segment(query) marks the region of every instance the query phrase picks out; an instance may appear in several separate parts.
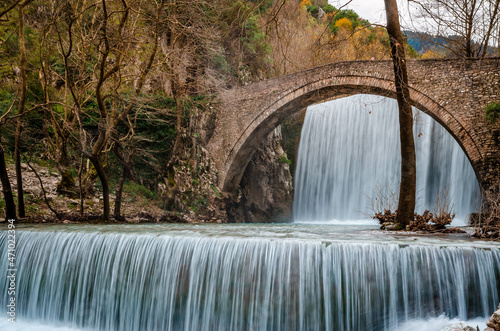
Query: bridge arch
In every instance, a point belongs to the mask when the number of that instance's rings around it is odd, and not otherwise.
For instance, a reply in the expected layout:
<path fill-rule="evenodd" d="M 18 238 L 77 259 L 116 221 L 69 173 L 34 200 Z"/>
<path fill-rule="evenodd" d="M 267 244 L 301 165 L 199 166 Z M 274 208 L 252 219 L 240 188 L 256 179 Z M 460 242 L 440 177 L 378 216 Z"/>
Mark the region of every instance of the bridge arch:
<path fill-rule="evenodd" d="M 308 106 L 330 100 L 338 97 L 359 94 L 371 94 L 395 98 L 395 88 L 390 71 L 385 77 L 381 75 L 373 76 L 349 75 L 336 76 L 305 83 L 273 97 L 265 106 L 256 110 L 252 119 L 241 128 L 237 135 L 237 139 L 231 145 L 224 161 L 224 167 L 221 186 L 223 192 L 230 196 L 236 192 L 244 172 L 253 154 L 271 132 L 282 122 Z M 479 164 L 482 157 L 480 148 L 469 132 L 468 128 L 463 127 L 464 119 L 460 117 L 459 113 L 448 107 L 446 100 L 439 102 L 429 95 L 425 89 L 419 89 L 410 85 L 410 93 L 412 105 L 430 116 L 444 127 L 460 145 L 471 163 L 479 180 L 477 164 Z"/>

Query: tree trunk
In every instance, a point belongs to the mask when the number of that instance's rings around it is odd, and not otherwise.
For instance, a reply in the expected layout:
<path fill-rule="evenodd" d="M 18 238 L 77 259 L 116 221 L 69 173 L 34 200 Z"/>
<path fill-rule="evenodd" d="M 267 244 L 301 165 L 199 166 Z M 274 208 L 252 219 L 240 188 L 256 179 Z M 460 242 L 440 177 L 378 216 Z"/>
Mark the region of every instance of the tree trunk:
<path fill-rule="evenodd" d="M 390 38 L 392 59 L 393 59 L 395 77 L 396 95 L 398 104 L 399 114 L 401 153 L 401 177 L 397 215 L 396 222 L 402 225 L 407 225 L 413 220 L 414 216 L 416 189 L 416 167 L 415 146 L 413 138 L 413 118 L 408 85 L 408 79 L 405 56 L 405 52 L 403 36 L 400 29 L 398 8 L 396 0 L 385 0 L 385 4 L 387 19 L 387 30 Z"/>
<path fill-rule="evenodd" d="M 119 149 L 118 142 L 115 142 L 113 150 L 122 167 L 122 171 L 119 180 L 116 191 L 116 195 L 114 207 L 114 218 L 118 220 L 121 218 L 121 208 L 123 188 L 126 179 L 130 177 L 131 173 L 130 157 L 125 160 L 125 156 L 121 153 Z"/>
<path fill-rule="evenodd" d="M 22 178 L 21 159 L 21 138 L 23 121 L 22 114 L 23 116 L 27 95 L 27 87 L 26 64 L 26 53 L 24 33 L 24 6 L 22 3 L 19 8 L 19 45 L 20 59 L 19 63 L 21 83 L 20 84 L 20 97 L 18 107 L 18 115 L 22 115 L 17 118 L 15 136 L 15 165 L 17 186 L 18 212 L 20 218 L 25 217 L 25 212 L 24 195 Z"/>
<path fill-rule="evenodd" d="M 483 58 L 488 55 L 489 46 L 489 42 L 491 37 L 491 33 L 493 32 L 494 26 L 494 22 L 495 24 L 494 18 L 497 17 L 499 8 L 500 6 L 500 0 L 496 0 L 493 10 L 492 19 L 490 20 L 486 36 L 484 40 L 482 53 L 481 56 Z M 497 37 L 500 38 L 500 35 Z"/>
<path fill-rule="evenodd" d="M 110 220 L 110 206 L 109 189 L 109 185 L 107 177 L 101 161 L 98 155 L 91 155 L 90 159 L 95 168 L 100 181 L 102 186 L 103 194 L 103 213 L 102 218 L 105 222 Z"/>
<path fill-rule="evenodd" d="M 8 176 L 5 158 L 5 154 L 3 146 L 0 141 L 0 180 L 2 184 L 2 189 L 5 202 L 6 206 L 5 215 L 6 220 L 17 219 L 16 212 L 16 206 L 14 200 L 10 183 Z"/>
<path fill-rule="evenodd" d="M 126 175 L 126 170 L 122 168 L 122 172 L 120 176 L 116 191 L 116 195 L 114 207 L 114 218 L 118 221 L 121 217 L 121 209 L 122 197 L 123 187 L 127 176 Z"/>
<path fill-rule="evenodd" d="M 78 170 L 79 188 L 80 208 L 80 215 L 83 216 L 84 214 L 84 193 L 82 185 L 82 177 L 84 162 L 84 158 L 85 157 L 81 156 L 80 165 L 79 172 Z"/>

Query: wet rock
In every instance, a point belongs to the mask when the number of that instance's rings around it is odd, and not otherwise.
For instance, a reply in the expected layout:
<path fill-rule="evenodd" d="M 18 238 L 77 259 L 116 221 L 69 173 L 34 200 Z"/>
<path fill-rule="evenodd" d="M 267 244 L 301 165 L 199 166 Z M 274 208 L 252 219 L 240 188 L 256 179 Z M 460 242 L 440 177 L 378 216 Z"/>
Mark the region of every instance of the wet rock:
<path fill-rule="evenodd" d="M 497 310 L 496 310 L 490 318 L 487 323 L 488 328 L 490 328 L 495 331 L 500 331 L 500 304 Z"/>
<path fill-rule="evenodd" d="M 385 230 L 386 230 L 390 227 L 395 227 L 395 223 L 391 222 L 385 222 L 381 225 L 380 229 Z"/>
<path fill-rule="evenodd" d="M 440 329 L 440 331 L 477 331 L 477 329 L 467 324 L 468 323 L 460 322 L 462 323 L 457 323 Z"/>
<path fill-rule="evenodd" d="M 400 226 L 398 226 L 398 225 L 394 223 L 390 223 L 390 225 L 386 226 L 385 229 L 391 231 L 393 231 L 400 230 Z"/>

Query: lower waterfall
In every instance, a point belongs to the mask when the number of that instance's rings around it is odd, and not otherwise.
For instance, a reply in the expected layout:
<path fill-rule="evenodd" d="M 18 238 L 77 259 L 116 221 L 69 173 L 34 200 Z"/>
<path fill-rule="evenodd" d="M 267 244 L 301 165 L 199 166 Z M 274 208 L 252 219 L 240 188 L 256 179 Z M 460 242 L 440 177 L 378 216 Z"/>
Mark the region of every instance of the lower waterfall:
<path fill-rule="evenodd" d="M 362 330 L 397 330 L 402 323 L 417 319 L 439 318 L 443 313 L 449 318 L 469 319 L 489 316 L 498 304 L 500 292 L 500 248 L 483 249 L 464 246 L 410 245 L 349 242 L 324 242 L 312 240 L 197 236 L 170 236 L 150 234 L 76 232 L 50 231 L 17 231 L 17 311 L 20 322 L 79 329 L 94 330 Z M 7 266 L 4 262 L 0 266 L 2 307 L 7 305 Z M 7 257 L 7 232 L 0 232 L 0 255 Z M 25 330 L 39 330 L 28 326 Z"/>
<path fill-rule="evenodd" d="M 401 158 L 400 154 L 398 113 L 396 100 L 379 96 L 365 95 L 357 95 L 309 107 L 307 111 L 300 140 L 295 179 L 295 193 L 293 210 L 295 221 L 359 220 L 368 218 L 374 214 L 372 204 L 380 203 L 380 197 L 388 197 L 394 210 L 397 206 L 397 192 L 399 187 Z M 422 212 L 426 209 L 433 211 L 436 198 L 440 192 L 448 192 L 447 197 L 459 223 L 464 223 L 468 213 L 474 212 L 480 192 L 473 169 L 460 146 L 444 128 L 426 114 L 414 109 L 415 124 L 414 128 L 417 164 L 417 211 Z M 389 197 L 395 194 L 395 199 Z"/>

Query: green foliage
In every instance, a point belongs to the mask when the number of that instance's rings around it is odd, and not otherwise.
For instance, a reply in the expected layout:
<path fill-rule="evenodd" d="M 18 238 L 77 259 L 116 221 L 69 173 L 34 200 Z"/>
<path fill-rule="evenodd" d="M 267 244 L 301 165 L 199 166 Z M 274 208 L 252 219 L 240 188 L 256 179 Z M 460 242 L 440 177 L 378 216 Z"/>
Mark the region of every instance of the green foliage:
<path fill-rule="evenodd" d="M 260 30 L 257 19 L 257 16 L 253 15 L 246 20 L 246 23 L 244 29 L 245 34 L 242 39 L 242 43 L 246 48 L 251 58 L 253 58 L 258 61 L 254 61 L 250 64 L 258 65 L 262 65 L 266 60 L 267 55 L 271 52 L 271 48 L 267 41 L 267 36 Z"/>
<path fill-rule="evenodd" d="M 225 54 L 224 49 L 219 47 L 217 50 L 217 52 L 211 51 L 210 56 L 210 60 L 212 64 L 212 65 L 217 71 L 223 75 L 230 75 L 232 71 L 231 67 L 227 61 Z"/>
<path fill-rule="evenodd" d="M 14 93 L 4 88 L 5 89 L 0 89 L 0 115 L 4 114 L 9 108 L 11 105 L 14 99 Z"/>
<path fill-rule="evenodd" d="M 220 28 L 223 34 L 222 45 L 216 52 L 210 52 L 211 62 L 217 71 L 229 79 L 236 78 L 242 83 L 259 79 L 268 74 L 269 55 L 272 51 L 266 35 L 260 28 L 260 20 L 261 18 L 259 10 L 254 11 L 248 2 L 238 1 L 231 4 L 227 9 L 223 10 L 219 23 Z"/>
<path fill-rule="evenodd" d="M 287 156 L 287 160 L 289 161 L 290 169 L 293 172 L 295 169 L 296 164 L 295 163 L 297 152 L 298 142 L 300 139 L 301 130 L 303 122 L 296 118 L 290 118 L 281 124 L 282 135 L 282 139 L 280 142 Z"/>
<path fill-rule="evenodd" d="M 311 4 L 313 5 L 307 5 L 306 8 L 307 10 L 312 16 L 317 17 L 317 16 L 319 12 L 319 7 L 317 5 Z"/>
<path fill-rule="evenodd" d="M 263 0 L 265 1 L 259 0 L 248 0 L 255 5 L 255 4 L 259 4 L 259 6 L 257 10 L 261 13 L 266 13 L 269 8 L 271 8 L 274 2 L 274 0 Z"/>
<path fill-rule="evenodd" d="M 359 26 L 368 27 L 371 25 L 370 22 L 364 19 L 361 19 L 357 13 L 351 9 L 344 9 L 339 11 L 335 14 L 335 15 L 332 21 L 330 22 L 329 27 L 332 34 L 336 34 L 338 30 L 338 29 L 335 25 L 335 23 L 339 20 L 343 18 L 345 18 L 349 19 L 352 23 L 352 25 L 353 29 Z"/>
<path fill-rule="evenodd" d="M 220 198 L 222 197 L 222 195 L 218 188 L 212 184 L 210 184 L 211 189 L 214 191 L 216 196 Z"/>
<path fill-rule="evenodd" d="M 26 205 L 26 211 L 27 215 L 31 217 L 39 213 L 41 211 L 40 210 L 38 206 L 45 202 L 42 201 L 42 200 L 35 196 L 26 193 L 22 196 L 24 196 L 24 200 Z"/>
<path fill-rule="evenodd" d="M 410 44 L 406 44 L 406 53 L 407 57 L 412 58 L 410 59 L 415 59 L 420 57 L 420 54 L 416 52 L 416 51 Z"/>
<path fill-rule="evenodd" d="M 368 45 L 370 44 L 377 39 L 377 35 L 376 34 L 372 32 L 368 37 L 367 39 L 367 43 Z"/>
<path fill-rule="evenodd" d="M 291 166 L 292 164 L 291 159 L 290 161 L 286 155 L 280 155 L 279 157 L 279 161 L 280 163 L 284 163 L 285 165 L 285 163 Z"/>
<path fill-rule="evenodd" d="M 337 11 L 337 10 L 338 9 L 333 6 L 329 4 L 327 4 L 321 7 L 324 11 L 325 13 L 330 14 L 328 13 L 333 13 Z"/>
<path fill-rule="evenodd" d="M 124 192 L 126 192 L 133 196 L 138 197 L 142 197 L 148 199 L 153 199 L 157 198 L 157 194 L 153 191 L 144 186 L 137 183 L 133 181 L 126 181 L 124 185 Z"/>
<path fill-rule="evenodd" d="M 493 124 L 495 124 L 499 119 L 500 121 L 500 102 L 493 102 L 491 103 L 485 107 L 485 120 Z"/>
<path fill-rule="evenodd" d="M 354 11 L 350 9 L 344 9 L 339 11 L 338 11 L 334 17 L 334 23 L 339 20 L 343 18 L 347 18 L 353 23 L 353 27 L 357 27 L 355 26 L 359 25 L 359 15 Z"/>

